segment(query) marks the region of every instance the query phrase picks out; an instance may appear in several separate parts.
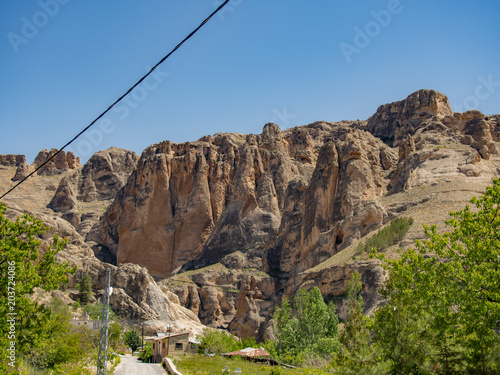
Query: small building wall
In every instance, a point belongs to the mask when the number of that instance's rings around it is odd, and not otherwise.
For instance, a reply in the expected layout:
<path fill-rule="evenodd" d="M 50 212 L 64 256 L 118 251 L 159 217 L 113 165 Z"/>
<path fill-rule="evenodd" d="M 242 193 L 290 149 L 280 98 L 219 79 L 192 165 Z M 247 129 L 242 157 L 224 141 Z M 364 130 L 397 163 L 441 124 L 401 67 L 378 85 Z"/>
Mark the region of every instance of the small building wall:
<path fill-rule="evenodd" d="M 100 330 L 101 326 L 101 321 L 99 320 L 85 319 L 78 319 L 74 318 L 70 320 L 70 324 L 75 327 L 86 327 L 87 329 L 96 330 Z"/>
<path fill-rule="evenodd" d="M 153 356 L 161 354 L 162 357 L 179 355 L 192 354 L 197 353 L 198 349 L 196 345 L 189 342 L 189 333 L 182 334 L 177 334 L 169 336 L 165 336 L 156 338 L 150 338 L 145 340 L 152 343 L 152 351 Z"/>
<path fill-rule="evenodd" d="M 184 334 L 171 336 L 170 339 L 168 336 L 162 339 L 162 356 L 167 356 L 167 352 L 171 356 L 182 355 L 190 353 L 190 349 L 191 345 L 189 342 L 189 332 Z"/>

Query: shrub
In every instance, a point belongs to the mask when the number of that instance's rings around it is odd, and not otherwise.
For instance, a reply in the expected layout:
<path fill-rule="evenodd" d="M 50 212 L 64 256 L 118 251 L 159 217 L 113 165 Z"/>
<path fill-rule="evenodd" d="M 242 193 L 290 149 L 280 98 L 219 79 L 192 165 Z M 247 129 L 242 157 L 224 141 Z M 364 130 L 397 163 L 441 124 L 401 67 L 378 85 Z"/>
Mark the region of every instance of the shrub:
<path fill-rule="evenodd" d="M 134 329 L 134 330 L 125 333 L 125 344 L 131 348 L 132 352 L 136 351 L 137 348 L 142 345 L 142 341 L 138 331 Z"/>
<path fill-rule="evenodd" d="M 92 301 L 93 297 L 92 286 L 92 282 L 91 277 L 88 272 L 86 272 L 83 277 L 78 289 L 79 291 L 79 298 L 82 304 L 85 305 Z"/>
<path fill-rule="evenodd" d="M 95 304 L 89 304 L 84 307 L 84 312 L 88 313 L 91 319 L 101 319 L 103 310 L 103 307 L 102 302 L 98 302 Z M 112 320 L 117 320 L 117 318 L 114 313 L 110 306 L 109 315 L 109 319 Z"/>
<path fill-rule="evenodd" d="M 218 331 L 214 329 L 207 329 L 204 333 L 199 348 L 199 352 L 203 353 L 206 347 L 210 353 L 220 354 L 235 351 L 243 348 L 241 343 L 238 338 L 224 331 Z"/>
<path fill-rule="evenodd" d="M 151 357 L 151 344 L 152 343 L 148 342 L 144 345 L 144 347 L 139 356 L 142 361 L 147 362 Z"/>
<path fill-rule="evenodd" d="M 368 239 L 364 243 L 360 242 L 355 253 L 370 252 L 374 247 L 379 251 L 387 248 L 400 242 L 404 237 L 415 220 L 411 218 L 396 218 L 387 226 Z"/>

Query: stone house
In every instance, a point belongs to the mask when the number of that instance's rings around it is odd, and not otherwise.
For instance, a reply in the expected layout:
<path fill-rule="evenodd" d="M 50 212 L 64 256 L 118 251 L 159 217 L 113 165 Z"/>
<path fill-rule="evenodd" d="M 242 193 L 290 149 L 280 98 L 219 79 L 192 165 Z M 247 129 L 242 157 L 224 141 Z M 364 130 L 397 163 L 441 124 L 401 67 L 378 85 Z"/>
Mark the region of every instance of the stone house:
<path fill-rule="evenodd" d="M 90 318 L 88 314 L 78 317 L 74 317 L 70 320 L 70 324 L 75 327 L 86 327 L 87 329 L 96 330 L 100 330 L 101 326 L 101 321 L 99 320 L 94 320 Z"/>
<path fill-rule="evenodd" d="M 151 353 L 155 362 L 161 361 L 162 358 L 168 356 L 184 355 L 189 354 L 196 354 L 198 350 L 198 343 L 192 338 L 190 338 L 190 332 L 185 332 L 183 333 L 175 333 L 169 334 L 159 333 L 155 336 L 145 338 L 145 342 L 151 342 Z"/>

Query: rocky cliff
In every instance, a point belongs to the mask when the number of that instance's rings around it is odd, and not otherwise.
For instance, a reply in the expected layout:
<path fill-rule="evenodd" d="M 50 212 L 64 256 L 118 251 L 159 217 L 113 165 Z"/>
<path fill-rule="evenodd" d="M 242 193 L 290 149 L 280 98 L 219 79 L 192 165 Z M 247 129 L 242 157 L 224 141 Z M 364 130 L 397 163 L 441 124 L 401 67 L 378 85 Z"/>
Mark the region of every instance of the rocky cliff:
<path fill-rule="evenodd" d="M 358 250 L 357 245 L 397 216 L 410 216 L 416 221 L 401 244 L 386 250 L 392 257 L 398 248 L 410 245 L 414 239 L 423 237 L 421 224 L 437 224 L 440 231 L 445 229 L 442 222 L 448 212 L 462 207 L 472 195 L 479 195 L 499 172 L 500 115 L 486 116 L 479 112 L 453 113 L 445 95 L 432 90 L 420 90 L 397 102 L 383 105 L 366 121 L 319 122 L 284 130 L 273 124 L 265 124 L 261 134 L 217 134 L 181 144 L 166 141 L 150 146 L 139 156 L 124 150 L 112 149 L 96 153 L 85 165 L 63 173 L 57 186 L 51 185 L 44 208 L 66 220 L 83 241 L 86 257 L 93 259 L 85 269 L 100 269 L 105 261 L 119 267 L 124 294 L 113 302 L 130 319 L 153 321 L 174 316 L 166 301 L 181 304 L 185 309 L 181 315 L 210 326 L 224 328 L 243 336 L 269 336 L 269 318 L 283 297 L 292 295 L 301 287 L 319 286 L 325 298 L 334 302 L 342 319 L 346 312 L 343 299 L 350 274 L 356 270 L 361 273 L 366 311 L 372 312 L 381 301 L 377 291 L 386 279 L 380 264 Z M 37 178 L 54 178 L 52 173 Z M 147 272 L 159 281 L 157 285 Z"/>
<path fill-rule="evenodd" d="M 41 237 L 42 243 L 39 250 L 43 253 L 56 233 L 69 241 L 65 249 L 57 255 L 57 261 L 67 262 L 78 267 L 77 272 L 70 279 L 69 288 L 80 282 L 86 271 L 92 276 L 94 291 L 99 298 L 104 288 L 104 268 L 112 268 L 111 283 L 114 289 L 110 303 L 112 309 L 129 323 L 143 325 L 146 334 L 154 334 L 159 331 L 166 331 L 166 324 L 174 324 L 174 329 L 179 330 L 189 329 L 194 333 L 200 333 L 205 327 L 194 313 L 180 305 L 178 297 L 169 291 L 163 292 L 145 268 L 130 263 L 116 267 L 101 261 L 95 254 L 94 242 L 84 239 L 93 224 L 97 222 L 103 208 L 110 204 L 113 194 L 124 184 L 123 180 L 127 178 L 127 168 L 135 168 L 134 162 L 139 156 L 126 150 L 112 149 L 95 154 L 84 167 L 78 167 L 35 176 L 28 180 L 2 201 L 9 207 L 5 214 L 11 221 L 23 213 L 31 214 L 44 222 L 48 229 Z M 85 202 L 82 198 L 84 190 L 80 181 L 88 181 L 92 178 L 98 194 L 105 196 L 109 194 L 110 199 L 89 202 Z M 7 187 L 13 173 L 17 173 L 15 165 L 8 164 L 0 170 L 0 186 Z M 78 294 L 70 291 L 64 292 L 59 291 L 54 295 L 70 303 L 78 299 Z M 96 162 L 96 159 L 112 159 L 109 164 Z M 84 231 L 81 226 L 90 221 L 91 226 Z M 53 184 L 60 178 L 58 188 Z M 110 180 L 109 184 L 102 183 Z"/>
<path fill-rule="evenodd" d="M 453 113 L 445 95 L 432 90 L 420 90 L 401 101 L 380 106 L 376 113 L 366 121 L 329 123 L 321 122 L 282 131 L 274 124 L 266 124 L 260 135 L 218 134 L 183 144 L 164 142 L 151 146 L 143 152 L 136 169 L 103 216 L 94 238 L 116 257 L 118 264 L 130 262 L 144 266 L 155 276 L 168 279 L 163 283 L 174 291 L 185 306 L 191 308 L 206 324 L 223 327 L 244 335 L 264 335 L 270 315 L 282 296 L 292 295 L 301 285 L 318 285 L 325 295 L 331 295 L 343 316 L 342 296 L 351 270 L 361 270 L 367 310 L 373 309 L 380 301 L 377 292 L 385 276 L 375 260 L 352 261 L 354 244 L 397 216 L 410 213 L 415 216 L 418 228 L 423 223 L 438 223 L 445 217 L 447 210 L 459 207 L 474 193 L 480 193 L 498 172 L 497 142 L 500 138 L 498 116 L 486 116 L 476 111 Z M 420 229 L 412 231 L 402 246 L 423 235 Z M 425 214 L 430 204 L 434 204 L 436 215 Z M 253 279 L 246 278 L 244 268 L 252 271 Z"/>

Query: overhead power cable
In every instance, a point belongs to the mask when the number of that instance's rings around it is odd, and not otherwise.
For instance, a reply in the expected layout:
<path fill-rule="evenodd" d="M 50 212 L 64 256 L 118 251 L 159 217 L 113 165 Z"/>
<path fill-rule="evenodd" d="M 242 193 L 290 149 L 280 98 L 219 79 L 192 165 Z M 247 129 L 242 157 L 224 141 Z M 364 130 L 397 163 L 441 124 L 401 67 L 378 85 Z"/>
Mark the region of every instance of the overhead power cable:
<path fill-rule="evenodd" d="M 73 142 L 98 121 L 140 84 L 161 64 L 166 60 L 197 32 L 216 14 L 230 2 L 230 0 L 226 0 L 213 12 L 196 28 L 155 65 L 140 79 L 121 96 L 87 126 L 49 158 L 10 189 L 0 197 L 0 200 L 10 193 L 53 159 L 68 146 Z"/>

